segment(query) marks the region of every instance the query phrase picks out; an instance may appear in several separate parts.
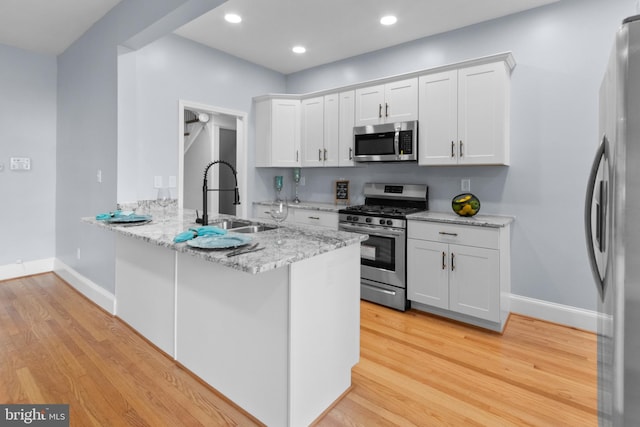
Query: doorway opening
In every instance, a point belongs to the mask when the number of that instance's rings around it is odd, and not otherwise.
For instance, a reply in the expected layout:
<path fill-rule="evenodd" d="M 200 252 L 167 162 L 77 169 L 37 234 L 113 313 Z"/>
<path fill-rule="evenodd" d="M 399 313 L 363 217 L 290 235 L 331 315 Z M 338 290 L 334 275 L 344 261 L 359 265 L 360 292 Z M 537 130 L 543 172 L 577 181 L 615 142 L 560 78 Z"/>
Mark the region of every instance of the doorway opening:
<path fill-rule="evenodd" d="M 221 191 L 208 193 L 208 213 L 221 213 L 244 217 L 247 217 L 247 158 L 246 153 L 247 117 L 245 113 L 193 102 L 179 100 L 179 174 L 181 178 L 178 190 L 178 204 L 179 208 L 196 209 L 202 213 L 202 188 L 205 168 L 211 161 L 224 160 L 236 168 L 241 205 L 233 205 L 234 191 Z M 219 164 L 210 169 L 208 177 L 209 188 L 222 189 L 234 189 L 235 181 L 230 169 Z"/>

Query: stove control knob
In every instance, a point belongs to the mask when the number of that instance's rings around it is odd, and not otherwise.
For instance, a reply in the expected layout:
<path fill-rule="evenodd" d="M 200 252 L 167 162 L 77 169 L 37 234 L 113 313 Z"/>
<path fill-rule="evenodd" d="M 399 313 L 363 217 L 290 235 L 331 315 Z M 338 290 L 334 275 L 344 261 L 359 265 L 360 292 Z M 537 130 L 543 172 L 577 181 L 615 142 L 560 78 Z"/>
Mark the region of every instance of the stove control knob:
<path fill-rule="evenodd" d="M 359 217 L 357 216 L 353 216 L 352 220 L 355 222 L 357 222 L 359 219 Z"/>
<path fill-rule="evenodd" d="M 393 224 L 392 220 L 387 220 L 386 223 L 387 225 L 391 226 Z"/>
<path fill-rule="evenodd" d="M 380 219 L 379 221 L 380 225 L 384 225 L 385 224 L 385 220 L 384 219 Z"/>
<path fill-rule="evenodd" d="M 372 222 L 372 218 L 368 217 L 368 219 L 367 217 L 365 221 L 368 223 L 371 223 Z"/>
<path fill-rule="evenodd" d="M 352 219 L 352 217 L 351 216 L 347 216 L 346 219 L 347 221 L 351 221 Z"/>

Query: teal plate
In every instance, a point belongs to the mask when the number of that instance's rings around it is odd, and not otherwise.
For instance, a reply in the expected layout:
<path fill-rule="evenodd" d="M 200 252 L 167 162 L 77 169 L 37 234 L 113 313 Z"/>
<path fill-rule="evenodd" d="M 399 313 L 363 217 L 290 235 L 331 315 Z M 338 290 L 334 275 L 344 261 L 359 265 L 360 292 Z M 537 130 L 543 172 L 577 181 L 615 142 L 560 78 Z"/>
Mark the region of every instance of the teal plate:
<path fill-rule="evenodd" d="M 129 215 L 116 216 L 105 220 L 103 222 L 114 224 L 134 223 L 141 222 L 148 222 L 152 219 L 151 215 L 144 215 L 133 214 Z"/>
<path fill-rule="evenodd" d="M 251 236 L 229 233 L 225 235 L 205 236 L 200 236 L 186 242 L 188 246 L 201 249 L 222 249 L 239 247 L 247 244 L 253 240 Z"/>

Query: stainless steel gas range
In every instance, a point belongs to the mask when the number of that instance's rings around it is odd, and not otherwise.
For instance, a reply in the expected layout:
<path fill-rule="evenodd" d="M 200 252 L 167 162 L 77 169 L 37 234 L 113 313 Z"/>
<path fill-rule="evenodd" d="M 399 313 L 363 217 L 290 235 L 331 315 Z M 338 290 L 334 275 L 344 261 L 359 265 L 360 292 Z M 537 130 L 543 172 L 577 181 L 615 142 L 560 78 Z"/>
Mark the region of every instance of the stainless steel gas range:
<path fill-rule="evenodd" d="M 349 207 L 339 210 L 339 230 L 369 234 L 369 239 L 361 243 L 361 298 L 402 311 L 408 308 L 406 293 L 406 249 L 407 215 L 428 209 L 428 186 L 420 184 L 393 184 L 367 183 L 364 188 L 365 204 Z"/>

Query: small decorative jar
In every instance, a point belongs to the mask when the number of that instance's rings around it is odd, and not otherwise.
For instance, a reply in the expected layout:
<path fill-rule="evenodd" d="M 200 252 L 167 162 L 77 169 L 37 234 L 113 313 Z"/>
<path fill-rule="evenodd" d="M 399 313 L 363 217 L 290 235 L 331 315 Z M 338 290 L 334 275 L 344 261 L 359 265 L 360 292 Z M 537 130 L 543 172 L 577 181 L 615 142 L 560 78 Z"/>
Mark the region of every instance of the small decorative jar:
<path fill-rule="evenodd" d="M 452 199 L 452 208 L 455 213 L 461 216 L 469 217 L 475 215 L 480 209 L 480 202 L 478 198 L 474 195 L 470 193 L 463 193 L 456 196 Z"/>

